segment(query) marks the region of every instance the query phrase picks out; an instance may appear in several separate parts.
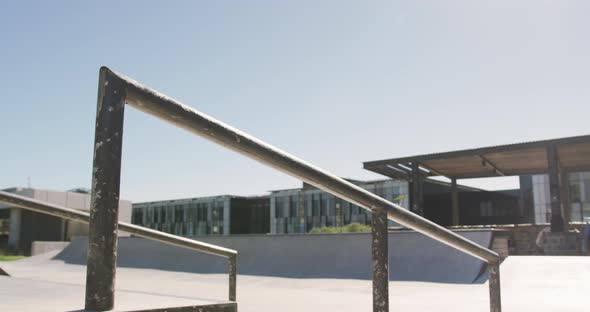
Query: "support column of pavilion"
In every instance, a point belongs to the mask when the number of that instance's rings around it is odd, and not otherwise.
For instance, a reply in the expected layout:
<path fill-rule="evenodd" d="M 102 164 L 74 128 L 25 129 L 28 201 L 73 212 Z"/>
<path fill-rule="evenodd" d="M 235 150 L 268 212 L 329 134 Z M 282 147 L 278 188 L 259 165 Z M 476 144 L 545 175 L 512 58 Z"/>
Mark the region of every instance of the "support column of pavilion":
<path fill-rule="evenodd" d="M 547 157 L 548 169 L 549 185 L 551 209 L 551 232 L 564 232 L 565 226 L 562 200 L 561 195 L 562 188 L 560 186 L 568 183 L 567 179 L 560 184 L 560 169 L 557 149 L 555 145 L 547 146 Z"/>
<path fill-rule="evenodd" d="M 451 205 L 452 221 L 452 225 L 456 226 L 460 224 L 460 220 L 459 201 L 458 194 L 457 179 L 453 177 L 452 179 L 451 177 Z"/>
<path fill-rule="evenodd" d="M 410 195 L 410 205 L 411 211 L 421 216 L 424 216 L 424 211 L 423 188 L 423 179 L 422 175 L 420 171 L 420 167 L 418 162 L 412 162 L 411 167 L 412 171 L 411 172 Z"/>

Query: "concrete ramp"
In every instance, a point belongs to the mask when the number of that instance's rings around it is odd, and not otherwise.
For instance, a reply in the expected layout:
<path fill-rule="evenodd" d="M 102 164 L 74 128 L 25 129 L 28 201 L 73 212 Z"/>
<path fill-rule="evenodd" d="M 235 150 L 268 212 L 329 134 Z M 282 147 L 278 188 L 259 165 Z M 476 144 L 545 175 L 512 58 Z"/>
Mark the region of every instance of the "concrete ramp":
<path fill-rule="evenodd" d="M 325 278 L 370 280 L 372 276 L 371 246 L 370 233 L 348 233 L 346 234 L 278 235 L 254 235 L 207 237 L 198 237 L 194 239 L 217 245 L 238 250 L 238 274 L 243 275 L 267 276 L 295 278 Z M 474 282 L 482 270 L 484 262 L 455 250 L 413 231 L 402 231 L 389 233 L 390 279 L 396 281 L 419 281 L 468 284 Z M 119 238 L 118 266 L 124 267 L 198 273 L 227 273 L 227 263 L 225 259 L 144 239 L 129 237 Z M 72 264 L 85 265 L 87 240 L 79 237 L 53 259 Z M 492 231 L 458 231 L 459 234 L 485 247 L 489 247 L 492 239 Z M 486 280 L 477 281 L 482 283 Z"/>

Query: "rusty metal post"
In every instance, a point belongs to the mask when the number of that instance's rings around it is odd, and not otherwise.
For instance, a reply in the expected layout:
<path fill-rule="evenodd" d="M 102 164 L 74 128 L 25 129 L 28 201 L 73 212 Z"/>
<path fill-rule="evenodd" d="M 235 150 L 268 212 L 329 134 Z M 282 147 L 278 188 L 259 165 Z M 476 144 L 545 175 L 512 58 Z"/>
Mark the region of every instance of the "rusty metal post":
<path fill-rule="evenodd" d="M 229 301 L 236 301 L 237 275 L 237 254 L 235 254 L 229 257 L 228 256 L 229 272 Z"/>
<path fill-rule="evenodd" d="M 85 310 L 102 311 L 112 310 L 114 306 L 114 296 L 117 250 L 117 233 L 120 180 L 124 110 L 126 93 L 124 83 L 105 68 L 101 68 L 99 80 L 93 166 L 92 185 L 87 262 L 87 273 L 85 303 Z"/>
<path fill-rule="evenodd" d="M 501 297 L 500 278 L 499 261 L 496 263 L 489 263 L 488 266 L 489 274 L 488 278 L 490 298 L 490 312 L 501 312 Z"/>
<path fill-rule="evenodd" d="M 372 212 L 372 242 L 373 280 L 372 284 L 373 298 L 373 312 L 389 312 L 389 295 L 388 288 L 389 284 L 388 255 L 388 241 L 387 218 L 387 212 L 384 210 L 377 210 Z"/>

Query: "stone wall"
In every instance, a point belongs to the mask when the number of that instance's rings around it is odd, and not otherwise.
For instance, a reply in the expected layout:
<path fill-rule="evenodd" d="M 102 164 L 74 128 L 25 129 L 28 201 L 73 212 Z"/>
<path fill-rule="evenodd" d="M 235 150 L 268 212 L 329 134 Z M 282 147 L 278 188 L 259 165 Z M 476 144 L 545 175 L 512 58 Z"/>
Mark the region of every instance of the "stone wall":
<path fill-rule="evenodd" d="M 525 224 L 503 225 L 468 226 L 452 227 L 452 229 L 459 228 L 471 229 L 480 228 L 492 228 L 496 231 L 503 233 L 509 233 L 510 237 L 508 243 L 510 255 L 537 255 L 541 254 L 538 250 L 536 243 L 536 240 L 539 232 L 546 228 L 550 227 L 550 224 Z M 582 223 L 569 223 L 569 232 L 573 231 L 577 237 L 578 250 L 580 250 L 581 243 L 583 238 L 582 236 L 584 224 Z"/>
<path fill-rule="evenodd" d="M 545 233 L 545 238 L 543 244 L 543 250 L 544 254 L 549 255 L 581 255 L 580 246 L 580 239 L 575 231 L 571 231 L 569 232 L 558 233 L 549 232 Z"/>

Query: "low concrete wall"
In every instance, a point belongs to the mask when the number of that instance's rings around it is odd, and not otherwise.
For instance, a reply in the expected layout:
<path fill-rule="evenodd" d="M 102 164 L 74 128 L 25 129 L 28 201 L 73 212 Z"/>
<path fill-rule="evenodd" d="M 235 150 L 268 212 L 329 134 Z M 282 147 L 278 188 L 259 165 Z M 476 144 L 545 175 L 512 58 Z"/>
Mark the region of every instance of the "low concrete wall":
<path fill-rule="evenodd" d="M 499 225 L 466 226 L 453 227 L 452 229 L 473 230 L 483 230 L 485 229 L 503 233 L 509 236 L 508 249 L 509 255 L 540 255 L 536 244 L 536 240 L 539 233 L 543 230 L 550 227 L 550 224 L 546 224 L 521 224 Z M 583 237 L 582 236 L 584 224 L 582 223 L 570 223 L 568 227 L 568 231 L 577 231 L 578 243 L 582 241 Z"/>
<path fill-rule="evenodd" d="M 35 241 L 32 243 L 31 252 L 31 256 L 33 256 L 53 251 L 63 251 L 70 243 L 71 242 L 59 241 Z"/>
<path fill-rule="evenodd" d="M 349 233 L 345 234 L 264 235 L 223 236 L 213 237 L 196 237 L 201 241 L 238 250 L 238 274 L 301 278 L 372 279 L 371 238 L 370 233 Z M 450 283 L 472 283 L 480 274 L 483 268 L 483 262 L 415 232 L 406 231 L 389 233 L 390 279 L 395 280 L 443 282 Z M 204 273 L 227 273 L 227 260 L 190 250 L 143 239 L 130 237 L 119 239 L 118 266 Z M 85 264 L 87 240 L 83 238 L 75 239 L 57 258 L 70 263 Z M 488 231 L 460 231 L 459 234 L 485 247 L 490 247 L 492 232 Z"/>

